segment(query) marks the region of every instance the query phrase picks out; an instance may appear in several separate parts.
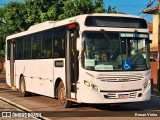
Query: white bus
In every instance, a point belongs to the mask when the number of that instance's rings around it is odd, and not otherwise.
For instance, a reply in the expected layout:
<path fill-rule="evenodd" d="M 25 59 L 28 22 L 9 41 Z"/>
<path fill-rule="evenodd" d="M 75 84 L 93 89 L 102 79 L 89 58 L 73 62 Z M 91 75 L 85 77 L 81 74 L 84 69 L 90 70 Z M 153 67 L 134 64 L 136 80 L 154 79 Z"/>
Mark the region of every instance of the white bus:
<path fill-rule="evenodd" d="M 147 22 L 141 17 L 129 15 L 111 14 L 86 14 L 59 21 L 49 21 L 32 26 L 26 31 L 8 36 L 6 40 L 6 78 L 7 84 L 13 88 L 20 89 L 23 97 L 31 94 L 29 93 L 34 93 L 55 98 L 58 98 L 62 106 L 66 107 L 70 107 L 73 102 L 82 103 L 111 104 L 116 104 L 132 102 L 137 102 L 149 100 L 151 95 L 151 89 L 150 78 L 151 74 L 150 67 L 150 53 L 149 42 L 150 44 Z"/>

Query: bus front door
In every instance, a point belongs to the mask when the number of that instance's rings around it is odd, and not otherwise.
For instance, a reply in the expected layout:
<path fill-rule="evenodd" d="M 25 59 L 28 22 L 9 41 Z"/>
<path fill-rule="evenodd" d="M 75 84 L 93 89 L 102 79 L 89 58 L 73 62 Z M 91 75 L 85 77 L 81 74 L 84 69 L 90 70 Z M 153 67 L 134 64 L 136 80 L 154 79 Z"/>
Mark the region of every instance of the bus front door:
<path fill-rule="evenodd" d="M 77 39 L 76 35 L 77 37 L 76 33 L 76 29 L 74 30 L 68 30 L 67 32 L 67 36 L 66 51 L 66 64 L 65 62 L 66 66 L 66 95 L 68 99 L 74 99 L 76 100 L 77 87 L 76 85 L 78 78 L 78 53 L 76 47 L 76 37 Z"/>

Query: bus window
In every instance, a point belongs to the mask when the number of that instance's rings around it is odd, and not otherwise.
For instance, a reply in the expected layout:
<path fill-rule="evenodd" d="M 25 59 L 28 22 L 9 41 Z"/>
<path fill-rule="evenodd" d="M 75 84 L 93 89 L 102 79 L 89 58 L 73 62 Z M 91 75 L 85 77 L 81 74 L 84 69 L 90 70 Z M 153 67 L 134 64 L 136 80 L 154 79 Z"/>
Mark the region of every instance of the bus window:
<path fill-rule="evenodd" d="M 52 56 L 51 57 L 52 53 L 52 35 L 51 31 L 46 31 L 42 33 L 42 58 L 51 58 Z"/>
<path fill-rule="evenodd" d="M 16 46 L 16 59 L 23 59 L 23 38 L 18 38 L 15 40 Z"/>
<path fill-rule="evenodd" d="M 31 57 L 31 40 L 30 36 L 26 36 L 28 37 L 24 37 L 24 58 L 26 59 L 30 59 Z"/>
<path fill-rule="evenodd" d="M 65 48 L 65 38 L 66 40 L 65 35 L 65 27 L 60 27 L 62 28 L 58 28 L 53 31 L 53 57 L 56 58 L 64 58 L 65 56 L 65 50 L 64 52 Z"/>
<path fill-rule="evenodd" d="M 32 58 L 41 58 L 41 38 L 40 34 L 36 34 L 38 35 L 35 35 L 31 37 L 32 43 Z"/>

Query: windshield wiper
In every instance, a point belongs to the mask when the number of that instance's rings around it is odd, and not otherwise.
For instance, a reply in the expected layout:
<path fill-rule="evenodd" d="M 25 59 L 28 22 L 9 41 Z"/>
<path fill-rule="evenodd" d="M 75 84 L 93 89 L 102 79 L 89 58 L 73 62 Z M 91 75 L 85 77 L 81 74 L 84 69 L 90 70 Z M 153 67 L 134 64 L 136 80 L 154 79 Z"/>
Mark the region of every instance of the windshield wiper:
<path fill-rule="evenodd" d="M 111 40 L 108 35 L 104 29 L 100 29 L 100 30 L 103 34 L 107 40 Z"/>

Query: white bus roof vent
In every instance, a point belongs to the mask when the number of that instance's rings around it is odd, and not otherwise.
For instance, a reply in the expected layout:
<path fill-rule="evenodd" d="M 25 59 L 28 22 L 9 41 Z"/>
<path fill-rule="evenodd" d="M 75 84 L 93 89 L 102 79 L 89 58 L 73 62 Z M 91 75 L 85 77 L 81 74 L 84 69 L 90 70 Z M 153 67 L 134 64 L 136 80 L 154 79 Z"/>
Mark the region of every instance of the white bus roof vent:
<path fill-rule="evenodd" d="M 34 25 L 29 28 L 28 31 L 32 31 L 43 30 L 51 27 L 55 27 L 54 26 L 56 22 L 57 21 L 47 21 L 37 24 Z"/>

